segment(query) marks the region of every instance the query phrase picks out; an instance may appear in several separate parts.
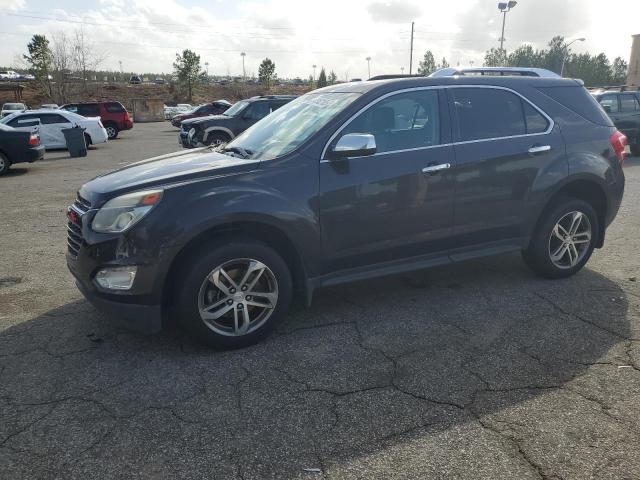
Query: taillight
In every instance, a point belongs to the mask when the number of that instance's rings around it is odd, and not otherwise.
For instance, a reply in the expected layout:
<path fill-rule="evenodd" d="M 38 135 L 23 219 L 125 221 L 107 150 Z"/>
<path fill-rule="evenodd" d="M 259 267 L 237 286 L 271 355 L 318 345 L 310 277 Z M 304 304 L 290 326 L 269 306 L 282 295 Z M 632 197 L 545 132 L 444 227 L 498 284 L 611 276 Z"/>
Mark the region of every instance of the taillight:
<path fill-rule="evenodd" d="M 35 134 L 31 134 L 29 138 L 28 144 L 31 146 L 38 146 L 40 142 L 39 141 L 39 136 Z"/>
<path fill-rule="evenodd" d="M 626 147 L 628 144 L 628 140 L 626 136 L 620 131 L 616 131 L 611 135 L 610 140 L 611 145 L 621 166 L 624 164 Z"/>

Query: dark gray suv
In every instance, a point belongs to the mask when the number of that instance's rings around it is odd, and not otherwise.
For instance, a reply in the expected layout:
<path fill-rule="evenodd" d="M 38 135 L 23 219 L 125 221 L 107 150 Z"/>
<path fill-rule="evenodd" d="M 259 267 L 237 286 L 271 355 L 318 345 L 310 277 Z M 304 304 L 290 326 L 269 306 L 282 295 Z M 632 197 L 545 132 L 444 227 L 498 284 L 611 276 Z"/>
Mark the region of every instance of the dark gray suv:
<path fill-rule="evenodd" d="M 310 303 L 315 288 L 520 250 L 527 264 L 540 275 L 550 278 L 568 277 L 583 268 L 595 248 L 603 247 L 606 229 L 618 212 L 624 189 L 623 163 L 626 140 L 580 82 L 561 78 L 458 77 L 396 79 L 343 84 L 314 91 L 292 101 L 247 130 L 224 147 L 194 149 L 143 161 L 94 179 L 83 186 L 68 213 L 68 265 L 81 291 L 91 302 L 151 331 L 159 329 L 165 313 L 178 320 L 196 337 L 218 348 L 246 346 L 264 337 L 288 309 L 294 291 L 302 291 Z"/>

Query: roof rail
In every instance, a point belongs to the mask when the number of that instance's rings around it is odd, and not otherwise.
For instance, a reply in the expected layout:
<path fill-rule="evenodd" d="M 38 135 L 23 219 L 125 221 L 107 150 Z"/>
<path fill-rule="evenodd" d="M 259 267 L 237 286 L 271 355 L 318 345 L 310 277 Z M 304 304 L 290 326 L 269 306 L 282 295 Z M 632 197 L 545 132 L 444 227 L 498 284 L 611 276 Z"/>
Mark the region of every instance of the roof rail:
<path fill-rule="evenodd" d="M 387 74 L 383 75 L 380 75 L 372 77 L 368 79 L 369 81 L 382 80 L 394 79 L 409 78 L 414 78 L 419 77 L 424 78 L 424 76 L 423 75 L 415 74 Z"/>
<path fill-rule="evenodd" d="M 432 73 L 429 77 L 463 76 L 468 75 L 493 76 L 524 76 L 531 77 L 560 78 L 560 75 L 546 69 L 522 67 L 451 67 L 449 68 L 444 68 Z"/>

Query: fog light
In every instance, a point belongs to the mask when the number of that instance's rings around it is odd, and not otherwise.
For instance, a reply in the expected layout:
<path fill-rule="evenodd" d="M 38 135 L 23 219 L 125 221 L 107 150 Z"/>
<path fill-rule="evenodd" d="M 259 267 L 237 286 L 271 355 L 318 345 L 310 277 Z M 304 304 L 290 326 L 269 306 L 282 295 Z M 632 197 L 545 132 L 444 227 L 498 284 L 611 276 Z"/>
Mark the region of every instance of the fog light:
<path fill-rule="evenodd" d="M 129 290 L 133 284 L 137 270 L 137 266 L 127 266 L 123 267 L 114 267 L 101 269 L 95 276 L 95 280 L 99 286 L 105 289 L 116 290 Z"/>

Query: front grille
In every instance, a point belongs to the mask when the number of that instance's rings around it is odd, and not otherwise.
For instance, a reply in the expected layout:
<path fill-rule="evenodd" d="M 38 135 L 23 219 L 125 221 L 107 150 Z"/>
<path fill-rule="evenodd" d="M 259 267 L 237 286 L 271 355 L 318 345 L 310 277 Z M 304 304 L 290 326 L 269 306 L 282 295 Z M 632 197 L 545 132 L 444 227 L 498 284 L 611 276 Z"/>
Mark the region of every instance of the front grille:
<path fill-rule="evenodd" d="M 67 233 L 67 238 L 68 252 L 72 258 L 77 258 L 80 249 L 84 242 L 82 231 L 82 217 L 87 211 L 91 209 L 91 205 L 89 201 L 78 195 L 72 206 L 70 208 L 70 215 L 68 216 Z"/>

